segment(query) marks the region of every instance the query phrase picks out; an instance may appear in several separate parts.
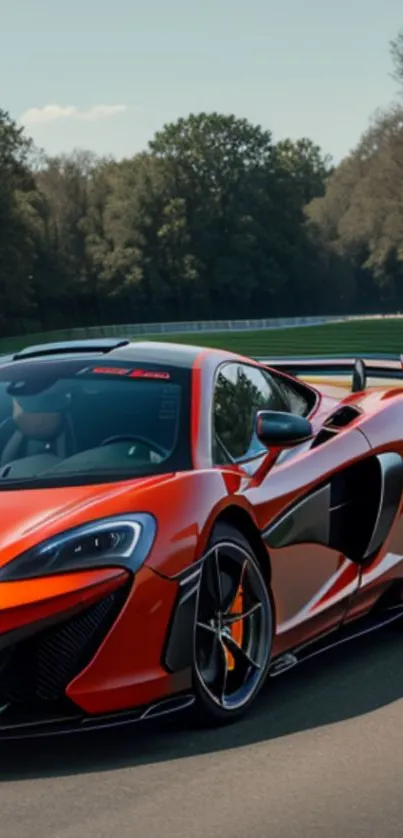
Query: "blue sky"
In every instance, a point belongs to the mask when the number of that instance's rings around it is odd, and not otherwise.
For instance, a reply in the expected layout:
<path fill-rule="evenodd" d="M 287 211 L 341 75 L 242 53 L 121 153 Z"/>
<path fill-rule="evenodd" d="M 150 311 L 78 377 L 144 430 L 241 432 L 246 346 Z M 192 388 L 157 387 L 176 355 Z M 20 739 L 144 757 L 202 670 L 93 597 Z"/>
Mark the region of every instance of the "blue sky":
<path fill-rule="evenodd" d="M 0 0 L 0 106 L 25 124 L 30 135 L 50 154 L 81 147 L 122 158 L 143 149 L 150 138 L 164 123 L 193 112 L 216 110 L 243 116 L 271 130 L 275 138 L 309 136 L 337 161 L 355 145 L 376 108 L 388 105 L 397 91 L 390 74 L 389 42 L 403 25 L 403 0 L 254 0 L 108 0 Z"/>

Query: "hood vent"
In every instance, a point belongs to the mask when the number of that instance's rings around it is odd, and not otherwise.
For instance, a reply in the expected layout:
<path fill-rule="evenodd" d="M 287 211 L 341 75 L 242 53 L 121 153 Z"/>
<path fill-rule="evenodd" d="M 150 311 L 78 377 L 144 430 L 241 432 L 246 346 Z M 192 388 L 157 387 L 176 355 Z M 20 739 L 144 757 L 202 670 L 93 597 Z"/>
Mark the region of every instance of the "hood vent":
<path fill-rule="evenodd" d="M 325 427 L 339 429 L 344 428 L 351 424 L 360 415 L 361 411 L 357 408 L 350 405 L 344 405 L 337 410 L 332 415 L 325 423 Z"/>
<path fill-rule="evenodd" d="M 314 440 L 311 447 L 316 448 L 332 438 L 341 430 L 347 427 L 356 419 L 361 415 L 361 411 L 357 408 L 350 405 L 343 405 L 334 412 L 326 421 Z"/>

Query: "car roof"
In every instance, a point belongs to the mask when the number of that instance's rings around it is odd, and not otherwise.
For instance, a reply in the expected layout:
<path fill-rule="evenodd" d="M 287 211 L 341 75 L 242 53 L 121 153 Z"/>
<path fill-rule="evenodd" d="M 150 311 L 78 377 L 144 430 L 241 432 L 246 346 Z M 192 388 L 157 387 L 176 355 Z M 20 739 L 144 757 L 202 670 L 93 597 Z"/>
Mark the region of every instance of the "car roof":
<path fill-rule="evenodd" d="M 103 358 L 116 361 L 139 363 L 152 363 L 191 369 L 197 357 L 202 353 L 214 354 L 218 357 L 234 357 L 232 353 L 228 353 L 195 345 L 174 343 L 161 341 L 132 341 L 120 338 L 101 338 L 49 343 L 28 346 L 18 352 L 0 357 L 0 365 L 6 365 L 11 363 L 36 361 L 53 359 L 58 361 L 76 358 L 81 361 Z"/>
<path fill-rule="evenodd" d="M 191 369 L 197 357 L 206 350 L 202 347 L 184 344 L 179 344 L 161 341 L 140 341 L 131 343 L 126 346 L 115 351 L 112 356 L 132 360 L 138 363 L 156 363 L 170 365 Z"/>

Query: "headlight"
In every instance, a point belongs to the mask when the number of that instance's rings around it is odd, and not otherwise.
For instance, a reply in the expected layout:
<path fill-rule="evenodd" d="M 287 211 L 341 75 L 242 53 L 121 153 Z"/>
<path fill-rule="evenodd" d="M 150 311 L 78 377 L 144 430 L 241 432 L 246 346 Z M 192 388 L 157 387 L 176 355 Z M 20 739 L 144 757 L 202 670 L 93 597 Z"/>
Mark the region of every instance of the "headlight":
<path fill-rule="evenodd" d="M 150 550 L 156 534 L 156 522 L 152 515 L 144 513 L 121 515 L 95 521 L 64 532 L 43 542 L 18 556 L 0 570 L 0 581 L 10 581 L 66 572 L 100 567 L 119 566 L 134 572 L 143 564 Z"/>

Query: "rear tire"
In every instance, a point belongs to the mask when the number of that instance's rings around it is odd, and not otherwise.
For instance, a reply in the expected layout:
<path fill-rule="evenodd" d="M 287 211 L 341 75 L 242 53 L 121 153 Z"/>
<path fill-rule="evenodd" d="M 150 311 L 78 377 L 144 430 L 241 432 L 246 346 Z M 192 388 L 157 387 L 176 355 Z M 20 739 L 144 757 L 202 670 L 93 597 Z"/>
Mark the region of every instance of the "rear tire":
<path fill-rule="evenodd" d="M 196 720 L 204 725 L 221 725 L 237 720 L 245 714 L 263 686 L 269 669 L 273 634 L 273 612 L 269 592 L 258 563 L 246 538 L 233 525 L 218 523 L 213 532 L 204 560 L 197 603 L 193 647 L 193 680 L 196 699 L 194 707 Z"/>

